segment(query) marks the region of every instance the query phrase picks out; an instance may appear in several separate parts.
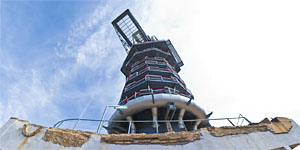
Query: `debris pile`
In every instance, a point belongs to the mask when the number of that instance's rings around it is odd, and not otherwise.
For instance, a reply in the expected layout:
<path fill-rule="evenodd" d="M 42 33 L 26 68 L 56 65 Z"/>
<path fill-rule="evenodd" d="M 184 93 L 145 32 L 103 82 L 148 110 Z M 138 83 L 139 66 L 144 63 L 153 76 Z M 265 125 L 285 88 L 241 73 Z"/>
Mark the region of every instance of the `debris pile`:
<path fill-rule="evenodd" d="M 288 133 L 289 131 L 292 127 L 291 120 L 287 118 L 281 117 L 276 117 L 270 121 L 266 118 L 259 123 L 253 125 L 243 126 L 235 126 L 215 127 L 208 127 L 207 129 L 210 133 L 212 135 L 218 137 L 226 136 L 227 135 L 246 134 L 256 132 L 262 132 L 269 131 L 275 134 Z"/>
<path fill-rule="evenodd" d="M 189 131 L 175 132 L 171 132 L 156 134 L 147 134 L 143 133 L 139 134 L 114 134 L 102 135 L 102 139 L 101 142 L 103 142 L 111 144 L 119 144 L 123 145 L 132 144 L 154 144 L 173 145 L 181 145 L 186 144 L 192 142 L 196 140 L 200 140 L 200 134 L 201 136 L 200 130 L 196 130 L 198 131 Z"/>
<path fill-rule="evenodd" d="M 89 132 L 76 130 L 66 129 L 48 128 L 42 139 L 47 142 L 52 142 L 50 143 L 58 144 L 65 147 L 80 147 L 89 140 L 91 134 L 97 134 L 95 133 Z"/>

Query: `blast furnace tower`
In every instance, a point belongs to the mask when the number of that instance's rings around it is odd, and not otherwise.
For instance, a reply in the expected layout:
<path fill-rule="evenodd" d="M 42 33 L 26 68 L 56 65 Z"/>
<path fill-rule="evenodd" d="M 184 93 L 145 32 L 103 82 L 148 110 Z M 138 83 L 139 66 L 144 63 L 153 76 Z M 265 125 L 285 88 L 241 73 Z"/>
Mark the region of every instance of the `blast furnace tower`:
<path fill-rule="evenodd" d="M 201 108 L 193 102 L 194 96 L 183 81 L 178 74 L 183 65 L 182 61 L 170 40 L 158 40 L 155 36 L 149 37 L 144 31 L 128 9 L 115 19 L 112 24 L 125 49 L 128 54 L 122 65 L 121 72 L 126 76 L 126 82 L 122 92 L 120 100 L 118 104 L 126 106 L 128 109 L 122 111 L 118 110 L 112 115 L 111 120 L 107 129 L 109 133 L 160 133 L 174 131 L 187 131 L 196 130 L 197 128 L 209 126 L 208 121 L 183 121 L 185 120 L 204 119 L 207 117 L 203 109 Z M 127 120 L 126 122 L 113 122 L 113 120 Z M 132 124 L 129 125 L 128 121 Z"/>

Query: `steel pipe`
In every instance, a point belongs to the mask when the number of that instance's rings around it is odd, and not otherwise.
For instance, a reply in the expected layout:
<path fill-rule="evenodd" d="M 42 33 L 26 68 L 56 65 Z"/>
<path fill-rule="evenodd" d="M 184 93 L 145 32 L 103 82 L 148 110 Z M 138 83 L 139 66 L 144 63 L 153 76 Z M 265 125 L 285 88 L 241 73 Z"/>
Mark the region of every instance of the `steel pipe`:
<path fill-rule="evenodd" d="M 179 118 L 178 116 L 179 123 L 178 121 L 178 126 L 180 129 L 184 129 L 185 128 L 183 120 L 184 112 L 185 114 L 185 109 L 181 109 L 179 113 Z"/>
<path fill-rule="evenodd" d="M 152 107 L 152 111 L 153 121 L 153 128 L 158 128 L 157 117 L 157 107 Z"/>
<path fill-rule="evenodd" d="M 195 122 L 194 125 L 193 130 L 197 130 L 198 127 L 201 122 L 201 120 L 199 120 Z"/>
<path fill-rule="evenodd" d="M 136 129 L 135 125 L 131 116 L 127 116 L 126 119 L 126 120 L 130 121 L 131 125 L 130 123 L 128 131 L 130 128 L 130 133 L 136 133 Z"/>

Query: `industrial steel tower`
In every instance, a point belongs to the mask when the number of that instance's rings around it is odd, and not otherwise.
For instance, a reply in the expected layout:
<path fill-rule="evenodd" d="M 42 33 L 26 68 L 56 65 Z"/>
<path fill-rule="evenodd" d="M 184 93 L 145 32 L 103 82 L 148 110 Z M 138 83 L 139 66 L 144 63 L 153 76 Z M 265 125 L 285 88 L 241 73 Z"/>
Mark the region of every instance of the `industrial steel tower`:
<path fill-rule="evenodd" d="M 183 63 L 170 40 L 158 40 L 155 36 L 149 37 L 143 30 L 129 10 L 128 9 L 115 19 L 112 24 L 125 49 L 128 54 L 122 66 L 121 71 L 126 77 L 126 82 L 123 89 L 119 105 L 127 106 L 128 109 L 122 111 L 118 110 L 113 114 L 110 120 L 127 120 L 126 122 L 110 122 L 107 128 L 109 133 L 127 133 L 129 129 L 130 133 L 160 133 L 172 131 L 187 131 L 196 130 L 197 128 L 210 126 L 207 121 L 185 121 L 183 120 L 205 119 L 207 117 L 203 109 L 202 109 L 193 102 L 194 97 L 178 74 Z M 130 128 L 128 128 L 129 125 L 128 120 L 131 123 Z M 149 122 L 142 122 L 146 120 Z"/>
<path fill-rule="evenodd" d="M 294 120 L 283 117 L 277 117 L 270 120 L 266 118 L 257 123 L 253 123 L 241 115 L 236 118 L 218 118 L 209 120 L 228 120 L 233 126 L 221 127 L 210 127 L 207 119 L 210 114 L 206 115 L 204 111 L 193 102 L 193 96 L 184 83 L 178 74 L 180 68 L 183 64 L 175 49 L 169 40 L 158 40 L 154 37 L 150 39 L 144 32 L 130 12 L 127 10 L 115 19 L 112 23 L 124 47 L 128 54 L 122 66 L 121 70 L 126 77 L 126 82 L 118 105 L 107 105 L 104 110 L 101 120 L 78 118 L 65 119 L 58 122 L 53 127 L 49 127 L 33 124 L 25 120 L 12 117 L 0 128 L 0 150 L 23 149 L 29 150 L 52 149 L 61 149 L 92 150 L 96 149 L 115 150 L 136 150 L 140 149 L 171 150 L 199 150 L 221 150 L 225 149 L 260 150 L 290 150 L 300 145 L 300 127 Z M 100 133 L 103 123 L 106 122 L 103 118 L 108 107 L 114 107 L 117 111 L 112 116 L 106 129 L 110 133 L 118 133 L 116 134 L 101 134 L 79 130 L 74 130 L 79 121 L 99 122 L 97 132 Z M 63 123 L 69 121 L 77 121 L 72 129 L 59 128 Z M 242 125 L 244 120 L 250 123 L 246 126 Z M 232 123 L 231 119 L 237 119 L 236 125 Z M 149 133 L 147 134 L 130 134 L 132 133 Z M 180 131 L 192 131 L 190 132 L 178 132 Z M 127 134 L 117 134 L 119 133 L 129 133 Z"/>

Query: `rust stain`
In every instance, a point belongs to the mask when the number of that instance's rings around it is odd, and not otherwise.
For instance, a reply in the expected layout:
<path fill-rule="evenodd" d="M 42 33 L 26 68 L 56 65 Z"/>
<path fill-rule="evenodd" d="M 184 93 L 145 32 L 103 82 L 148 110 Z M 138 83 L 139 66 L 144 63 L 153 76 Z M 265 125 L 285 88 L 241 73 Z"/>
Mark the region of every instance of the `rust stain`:
<path fill-rule="evenodd" d="M 15 117 L 10 117 L 10 119 L 12 119 L 22 122 L 28 122 L 30 121 L 20 119 Z"/>
<path fill-rule="evenodd" d="M 79 131 L 67 129 L 60 129 L 48 127 L 44 127 L 39 125 L 31 124 L 30 122 L 13 117 L 10 118 L 21 122 L 27 122 L 23 125 L 22 132 L 22 133 L 25 137 L 24 141 L 18 146 L 18 149 L 22 149 L 22 148 L 27 141 L 29 137 L 35 136 L 37 134 L 41 132 L 43 128 L 47 128 L 46 132 L 43 137 L 42 139 L 47 142 L 51 142 L 55 144 L 58 144 L 65 147 L 80 147 L 89 140 L 91 134 L 99 135 L 99 134 L 91 132 L 83 131 Z M 37 128 L 35 131 L 31 132 L 29 131 L 31 130 L 30 126 Z"/>
<path fill-rule="evenodd" d="M 171 132 L 156 134 L 147 134 L 141 133 L 143 134 L 115 134 L 101 135 L 101 142 L 105 143 L 114 144 L 126 145 L 131 144 L 153 144 L 172 145 L 181 145 L 186 144 L 192 142 L 196 140 L 200 140 L 200 136 L 201 136 L 200 130 L 195 130 L 197 131 L 189 131 L 175 132 Z"/>
<path fill-rule="evenodd" d="M 276 134 L 284 133 L 288 133 L 289 131 L 292 127 L 291 120 L 287 118 L 279 117 L 275 117 L 277 118 L 272 119 L 270 124 L 268 124 L 268 125 L 271 130 L 271 132 L 272 132 Z"/>
<path fill-rule="evenodd" d="M 256 132 L 262 132 L 269 131 L 275 134 L 277 134 L 288 133 L 292 127 L 291 120 L 287 118 L 281 117 L 276 117 L 270 121 L 266 118 L 261 121 L 261 122 L 254 125 L 242 126 L 235 126 L 215 127 L 208 127 L 207 129 L 210 133 L 212 135 L 218 137 L 226 136 L 227 135 L 246 134 Z"/>
<path fill-rule="evenodd" d="M 65 147 L 80 147 L 89 140 L 91 134 L 95 134 L 96 133 L 82 131 L 66 129 L 48 128 L 45 134 L 42 139 L 47 142 L 52 142 L 50 143 L 58 144 Z"/>
<path fill-rule="evenodd" d="M 18 147 L 17 150 L 21 150 L 29 138 L 30 137 L 25 137 L 25 138 Z"/>
<path fill-rule="evenodd" d="M 27 129 L 30 130 L 30 127 L 29 129 L 27 124 L 24 124 L 23 127 L 22 132 L 24 136 L 29 137 L 33 136 L 40 132 L 41 131 L 43 127 L 41 126 L 33 125 L 38 128 L 34 131 L 35 132 L 29 133 L 28 134 Z"/>
<path fill-rule="evenodd" d="M 220 137 L 228 135 L 245 134 L 256 132 L 263 132 L 268 131 L 268 127 L 265 125 L 256 125 L 252 126 L 234 126 L 216 127 L 208 127 L 207 129 L 210 133 L 212 135 L 218 137 Z"/>
<path fill-rule="evenodd" d="M 288 146 L 292 149 L 293 149 L 300 145 L 300 143 L 298 143 L 296 144 L 295 144 Z"/>
<path fill-rule="evenodd" d="M 28 124 L 24 124 L 23 126 L 22 133 L 25 137 L 24 139 L 18 147 L 18 148 L 16 149 L 21 150 L 27 141 L 28 141 L 29 137 L 33 136 L 40 132 L 43 127 L 41 126 L 36 125 L 32 124 L 29 124 L 35 127 L 37 127 L 37 129 L 33 132 L 29 133 L 31 129 L 32 128 L 28 128 Z M 24 122 L 26 122 L 25 120 Z"/>
<path fill-rule="evenodd" d="M 158 134 L 115 134 L 101 135 L 101 143 L 118 144 L 122 145 L 133 144 L 150 144 L 173 145 L 181 145 L 189 143 L 200 139 L 201 133 L 199 129 L 195 131 L 169 132 Z M 218 137 L 229 135 L 242 134 L 246 134 L 256 132 L 262 132 L 269 131 L 276 134 L 288 133 L 292 127 L 291 120 L 287 118 L 278 117 L 271 120 L 271 121 L 266 118 L 260 122 L 253 125 L 243 126 L 212 127 L 204 128 L 203 129 L 208 131 L 211 135 Z M 51 128 L 51 127 L 46 130 L 45 134 L 42 139 L 47 142 L 58 144 L 65 147 L 80 147 L 89 140 L 91 135 L 100 135 L 92 132 L 73 130 L 69 129 L 65 129 Z M 45 127 L 33 124 L 28 123 L 23 126 L 22 132 L 25 138 L 22 142 L 18 147 L 18 150 L 22 149 L 22 148 L 30 137 L 35 135 L 39 133 Z M 29 133 L 30 129 L 28 126 L 29 125 L 33 126 L 37 128 L 34 132 Z M 290 146 L 295 147 L 299 144 Z"/>

